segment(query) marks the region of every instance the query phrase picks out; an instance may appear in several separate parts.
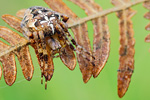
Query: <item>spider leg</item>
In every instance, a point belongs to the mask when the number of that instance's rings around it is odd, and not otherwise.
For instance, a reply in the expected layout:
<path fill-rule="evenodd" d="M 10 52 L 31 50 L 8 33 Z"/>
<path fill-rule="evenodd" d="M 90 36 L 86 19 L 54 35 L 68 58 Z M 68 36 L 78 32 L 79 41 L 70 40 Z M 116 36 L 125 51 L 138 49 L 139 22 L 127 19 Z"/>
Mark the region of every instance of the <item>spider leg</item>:
<path fill-rule="evenodd" d="M 41 84 L 43 84 L 43 75 L 44 71 L 43 68 L 44 68 L 43 55 L 42 43 L 41 42 L 38 38 L 38 33 L 37 32 L 33 32 L 33 36 L 35 40 L 35 43 L 37 47 L 40 60 L 40 64 L 41 74 Z"/>
<path fill-rule="evenodd" d="M 67 22 L 69 18 L 67 15 L 61 15 L 62 20 L 63 22 Z"/>
<path fill-rule="evenodd" d="M 56 55 L 55 57 L 53 54 L 52 58 L 59 58 L 60 56 L 61 55 Z"/>
<path fill-rule="evenodd" d="M 68 37 L 71 41 L 76 47 L 77 48 L 82 51 L 83 51 L 89 55 L 94 59 L 96 58 L 92 55 L 90 54 L 92 53 L 90 53 L 84 48 L 76 43 L 76 42 L 69 32 L 68 29 L 68 28 L 67 24 L 61 21 L 60 24 L 60 25 L 64 30 Z"/>
<path fill-rule="evenodd" d="M 44 75 L 46 80 L 45 81 L 45 90 L 47 87 L 48 73 L 46 72 L 45 71 L 46 70 L 48 69 L 48 53 L 46 49 L 46 43 L 44 39 L 44 36 L 43 31 L 39 31 L 39 36 L 41 40 L 42 47 L 43 51 L 43 55 L 44 65 L 44 69 L 43 67 L 44 71 L 45 72 Z"/>
<path fill-rule="evenodd" d="M 81 46 L 76 43 L 76 42 L 68 31 L 67 26 L 68 25 L 63 22 L 60 22 L 60 26 L 59 24 L 56 25 L 56 29 L 58 32 L 59 33 L 60 33 L 63 38 L 64 39 L 65 39 L 67 43 L 70 47 L 72 50 L 77 51 L 75 52 L 79 54 L 88 61 L 91 62 L 92 65 L 95 66 L 94 62 L 90 60 L 90 59 L 85 56 L 83 52 L 84 52 L 90 56 L 94 59 L 96 58 L 92 55 L 85 49 Z M 71 41 L 76 47 L 78 49 L 75 49 L 73 45 L 72 46 Z M 69 41 L 70 38 L 71 42 Z M 67 37 L 66 35 L 67 33 Z M 68 38 L 69 36 L 69 39 Z"/>
<path fill-rule="evenodd" d="M 59 38 L 63 38 L 64 39 L 66 44 L 70 46 L 70 48 L 74 51 L 76 51 L 74 47 L 69 40 L 65 34 L 65 33 L 62 28 L 58 23 L 55 27 L 56 30 L 59 36 Z M 64 47 L 66 46 L 65 44 Z"/>
<path fill-rule="evenodd" d="M 64 35 L 66 33 L 67 36 L 65 37 L 69 36 L 68 37 L 71 41 L 76 47 L 78 49 L 74 50 L 79 54 L 82 53 L 82 56 L 89 61 L 92 61 L 86 57 L 83 53 L 84 51 L 87 55 L 91 56 L 95 61 L 95 57 L 84 48 L 76 43 L 76 42 L 69 32 L 68 29 L 68 28 L 67 24 L 61 21 L 60 24 L 60 25 L 63 29 L 65 31 Z M 93 66 L 95 66 L 94 62 L 91 62 Z"/>

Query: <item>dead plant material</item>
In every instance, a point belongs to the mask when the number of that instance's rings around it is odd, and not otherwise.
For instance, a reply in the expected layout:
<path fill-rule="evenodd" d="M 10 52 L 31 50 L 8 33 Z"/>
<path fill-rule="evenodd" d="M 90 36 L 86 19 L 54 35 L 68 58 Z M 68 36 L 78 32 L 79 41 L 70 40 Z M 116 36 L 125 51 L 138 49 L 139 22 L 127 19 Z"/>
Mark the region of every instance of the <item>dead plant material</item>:
<path fill-rule="evenodd" d="M 117 12 L 117 17 L 119 18 L 119 22 L 120 38 L 120 43 L 119 56 L 120 54 L 119 61 L 120 63 L 118 71 L 118 95 L 120 98 L 124 96 L 129 86 L 130 80 L 131 82 L 131 77 L 134 70 L 134 56 L 135 52 L 134 47 L 135 41 L 133 35 L 134 35 L 132 22 L 131 19 L 136 12 L 130 8 L 126 9 L 125 9 L 122 11 Z M 130 0 L 112 0 L 112 4 L 116 6 L 123 5 L 126 3 L 130 2 Z"/>

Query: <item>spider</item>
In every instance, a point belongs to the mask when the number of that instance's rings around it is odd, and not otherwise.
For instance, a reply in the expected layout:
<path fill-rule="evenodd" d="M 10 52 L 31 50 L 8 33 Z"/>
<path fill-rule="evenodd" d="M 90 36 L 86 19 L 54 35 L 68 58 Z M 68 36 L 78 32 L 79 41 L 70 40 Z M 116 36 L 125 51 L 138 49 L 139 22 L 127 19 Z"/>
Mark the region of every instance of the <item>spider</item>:
<path fill-rule="evenodd" d="M 94 66 L 96 65 L 82 53 L 84 52 L 88 55 L 95 59 L 89 52 L 81 46 L 76 43 L 76 42 L 71 35 L 68 30 L 68 27 L 66 23 L 69 18 L 69 17 L 63 14 L 58 13 L 50 9 L 38 6 L 35 6 L 28 9 L 27 9 L 24 15 L 24 17 L 21 23 L 21 27 L 23 31 L 23 35 L 29 40 L 31 44 L 37 52 L 38 61 L 40 65 L 41 75 L 41 84 L 43 84 L 43 75 L 45 78 L 45 90 L 47 87 L 47 81 L 49 81 L 52 77 L 54 69 L 53 67 L 53 63 L 52 59 L 56 57 L 61 57 L 65 52 L 64 53 L 64 48 L 67 48 L 69 52 L 70 51 L 76 51 L 76 53 L 81 54 L 81 56 L 89 61 Z M 55 56 L 56 53 L 59 53 L 59 55 Z"/>

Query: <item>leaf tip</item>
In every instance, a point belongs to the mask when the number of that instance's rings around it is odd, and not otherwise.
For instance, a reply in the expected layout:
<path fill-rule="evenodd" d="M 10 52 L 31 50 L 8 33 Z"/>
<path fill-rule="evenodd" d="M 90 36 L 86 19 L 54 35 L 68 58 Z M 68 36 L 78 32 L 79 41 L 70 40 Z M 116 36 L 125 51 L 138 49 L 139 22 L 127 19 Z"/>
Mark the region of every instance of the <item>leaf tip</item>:
<path fill-rule="evenodd" d="M 148 34 L 145 38 L 145 42 L 150 43 L 150 34 Z"/>

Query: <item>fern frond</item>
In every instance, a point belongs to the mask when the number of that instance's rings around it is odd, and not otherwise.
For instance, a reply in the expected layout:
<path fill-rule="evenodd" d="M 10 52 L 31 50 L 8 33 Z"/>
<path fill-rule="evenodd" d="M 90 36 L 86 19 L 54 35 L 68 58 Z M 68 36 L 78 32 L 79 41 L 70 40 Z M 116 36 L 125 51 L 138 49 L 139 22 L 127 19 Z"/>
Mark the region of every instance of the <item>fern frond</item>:
<path fill-rule="evenodd" d="M 15 64 L 14 54 L 14 52 L 16 56 L 17 56 L 21 66 L 24 76 L 27 80 L 31 80 L 33 74 L 33 70 L 34 70 L 31 58 L 29 51 L 29 48 L 27 46 L 23 46 L 25 47 L 22 47 L 15 49 L 15 51 L 9 53 L 1 57 L 2 58 L 1 62 L 2 62 L 4 69 L 5 67 L 5 66 L 11 69 L 10 66 L 11 68 L 11 64 L 8 63 L 9 62 L 11 63 L 11 61 L 14 62 L 12 65 L 14 66 L 13 68 L 17 67 L 16 66 Z M 4 39 L 9 43 L 10 43 L 11 46 L 13 46 L 21 42 L 22 41 L 26 41 L 26 40 L 15 32 L 14 32 L 6 27 L 0 26 L 0 37 Z M 4 48 L 0 51 L 4 50 L 8 51 L 6 50 L 9 49 L 10 46 L 7 45 L 3 43 L 1 43 L 2 47 L 6 46 L 4 47 L 6 48 Z M 13 74 L 15 70 L 15 68 L 14 71 L 10 71 L 9 74 L 11 75 L 6 75 L 7 77 L 6 76 L 5 81 L 8 80 L 9 80 L 9 76 L 11 76 L 12 74 L 12 76 L 16 74 Z M 5 82 L 9 85 L 12 85 L 15 80 L 16 79 L 12 79 L 14 80 L 10 82 Z M 9 61 L 6 61 L 10 59 L 13 59 Z M 8 72 L 4 70 L 2 70 L 5 72 Z M 15 78 L 17 76 L 12 77 Z M 8 68 L 7 70 L 9 70 Z M 3 76 L 5 77 L 5 75 Z M 10 65 L 7 65 L 8 64 Z"/>
<path fill-rule="evenodd" d="M 77 58 L 79 63 L 80 70 L 81 70 L 84 83 L 87 83 L 93 74 L 93 78 L 96 78 L 104 67 L 106 63 L 109 56 L 110 46 L 110 35 L 107 23 L 107 15 L 111 13 L 117 13 L 117 17 L 119 18 L 120 38 L 120 48 L 119 52 L 120 56 L 119 60 L 120 64 L 118 72 L 118 93 L 119 97 L 123 97 L 126 92 L 128 88 L 134 68 L 134 54 L 135 52 L 134 47 L 135 41 L 133 35 L 134 35 L 131 18 L 135 15 L 135 11 L 130 8 L 137 4 L 144 2 L 144 7 L 150 10 L 150 0 L 138 0 L 131 2 L 131 0 L 111 0 L 112 4 L 116 7 L 111 8 L 107 10 L 102 10 L 102 8 L 92 0 L 69 0 L 81 8 L 85 10 L 85 11 L 88 16 L 84 18 L 80 18 L 61 0 L 44 0 L 48 5 L 49 7 L 58 12 L 68 15 L 70 18 L 68 23 L 69 27 L 73 31 L 75 39 L 79 45 L 83 46 L 88 52 L 92 53 L 96 60 L 94 62 L 96 66 L 94 66 L 82 56 L 79 54 L 77 54 Z M 6 40 L 11 45 L 8 45 L 0 41 L 0 61 L 2 62 L 4 75 L 5 80 L 8 85 L 12 85 L 16 79 L 16 66 L 14 57 L 17 56 L 23 71 L 24 76 L 27 80 L 31 80 L 34 70 L 31 58 L 29 51 L 28 45 L 30 45 L 30 42 L 11 30 L 5 27 L 0 26 L 0 37 Z M 17 17 L 10 15 L 3 15 L 2 18 L 6 23 L 16 30 L 21 33 L 23 32 L 20 26 L 21 20 L 18 18 L 23 18 L 26 9 L 23 9 L 17 12 Z M 59 57 L 61 57 L 64 64 L 72 70 L 74 69 L 76 63 L 75 59 L 71 59 L 70 54 L 74 56 L 70 49 L 66 47 L 64 51 L 69 51 L 68 55 L 63 54 Z M 91 48 L 87 30 L 87 22 L 92 20 L 94 32 L 93 52 Z M 149 12 L 143 17 L 150 19 L 150 14 Z M 145 39 L 146 42 L 150 42 L 150 34 Z M 150 30 L 150 24 L 146 25 L 146 30 Z M 2 69 L 0 65 L 0 80 L 2 75 Z M 91 59 L 91 56 L 86 58 Z M 38 52 L 35 50 L 36 54 Z M 32 46 L 33 48 L 37 47 Z"/>
<path fill-rule="evenodd" d="M 99 18 L 97 18 L 92 20 L 94 27 L 93 26 L 94 33 L 93 50 L 93 54 L 96 60 L 95 62 L 94 62 L 96 66 L 93 69 L 93 77 L 96 78 L 99 74 L 102 69 L 103 69 L 105 64 L 107 60 L 109 55 L 110 45 L 110 39 L 109 30 L 107 24 L 107 18 L 103 16 Z M 80 1 L 76 0 L 69 0 L 73 2 L 83 9 L 84 9 L 87 15 L 91 15 L 96 13 L 102 11 L 102 8 L 93 1 L 95 0 L 84 0 Z"/>
<path fill-rule="evenodd" d="M 130 8 L 127 9 L 125 9 L 122 11 L 117 12 L 117 16 L 119 19 L 120 38 L 120 47 L 119 52 L 120 56 L 119 61 L 120 63 L 118 71 L 118 94 L 120 98 L 123 97 L 127 90 L 129 86 L 130 80 L 131 82 L 131 78 L 134 68 L 134 56 L 135 52 L 134 48 L 135 40 L 133 36 L 134 35 L 132 22 L 130 18 L 134 16 L 136 12 Z M 130 2 L 132 0 L 111 0 L 112 4 L 116 6 L 123 5 Z"/>

